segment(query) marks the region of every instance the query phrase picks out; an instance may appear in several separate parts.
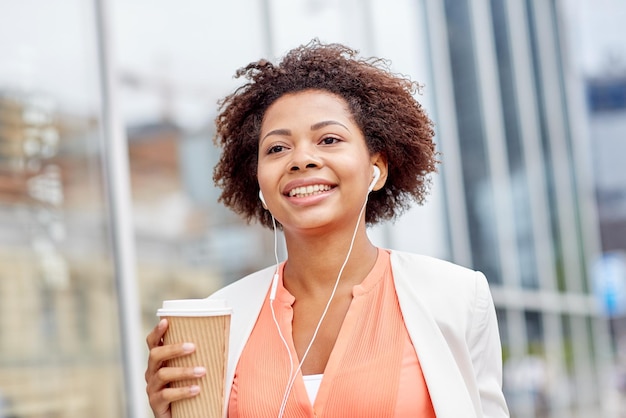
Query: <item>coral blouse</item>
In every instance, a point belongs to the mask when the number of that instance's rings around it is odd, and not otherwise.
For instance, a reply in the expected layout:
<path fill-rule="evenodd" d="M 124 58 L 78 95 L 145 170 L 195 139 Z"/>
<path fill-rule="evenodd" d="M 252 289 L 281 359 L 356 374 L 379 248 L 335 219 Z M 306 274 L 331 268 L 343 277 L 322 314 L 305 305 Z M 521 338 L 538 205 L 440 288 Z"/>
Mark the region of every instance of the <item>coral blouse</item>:
<path fill-rule="evenodd" d="M 434 418 L 435 414 L 416 353 L 404 324 L 393 282 L 389 252 L 379 249 L 375 265 L 363 282 L 353 287 L 353 298 L 330 356 L 315 401 L 311 404 L 301 373 L 297 377 L 291 390 L 283 417 L 413 417 Z M 288 382 L 291 367 L 296 370 L 299 362 L 291 336 L 294 298 L 282 285 L 283 262 L 279 269 L 281 277 L 274 305 L 277 320 L 291 352 L 293 367 L 289 363 L 289 356 L 277 330 L 267 298 L 237 365 L 229 401 L 229 418 L 277 417 Z"/>

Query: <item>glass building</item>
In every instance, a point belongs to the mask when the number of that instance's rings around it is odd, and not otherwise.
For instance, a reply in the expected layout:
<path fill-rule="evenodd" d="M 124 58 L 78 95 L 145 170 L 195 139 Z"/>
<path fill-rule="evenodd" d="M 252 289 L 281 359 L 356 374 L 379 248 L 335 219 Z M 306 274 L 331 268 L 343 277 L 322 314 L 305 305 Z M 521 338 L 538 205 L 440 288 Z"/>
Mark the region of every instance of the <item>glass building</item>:
<path fill-rule="evenodd" d="M 231 2 L 80 0 L 53 2 L 31 0 L 4 5 L 0 17 L 0 302 L 0 417 L 149 417 L 143 379 L 146 356 L 145 336 L 156 323 L 155 313 L 162 300 L 203 296 L 247 273 L 273 263 L 273 235 L 256 225 L 247 225 L 220 205 L 210 176 L 218 154 L 212 144 L 217 101 L 236 87 L 235 69 L 263 56 L 274 57 L 313 38 L 349 44 L 365 54 L 389 58 L 393 69 L 425 84 L 419 99 L 435 120 L 442 165 L 426 205 L 412 209 L 396 222 L 370 230 L 378 245 L 441 257 L 485 272 L 490 282 L 500 322 L 504 359 L 504 386 L 513 417 L 610 416 L 618 408 L 610 378 L 612 355 L 606 318 L 601 314 L 588 272 L 600 249 L 600 235 L 585 150 L 588 144 L 582 83 L 573 69 L 562 1 L 550 0 L 239 0 Z"/>
<path fill-rule="evenodd" d="M 441 125 L 445 117 L 455 118 L 456 128 L 439 138 L 443 154 L 447 204 L 452 259 L 485 271 L 491 283 L 501 325 L 505 370 L 505 389 L 512 414 L 516 416 L 598 416 L 597 404 L 606 404 L 605 396 L 610 392 L 606 373 L 610 358 L 605 318 L 599 315 L 589 275 L 589 265 L 600 252 L 596 217 L 586 155 L 587 139 L 580 128 L 584 113 L 580 81 L 575 79 L 560 4 L 555 1 L 451 1 L 427 3 L 429 26 L 442 37 L 434 62 L 435 88 L 449 84 L 449 91 L 437 94 L 437 119 Z M 452 154 L 459 164 L 445 164 L 445 157 Z"/>
<path fill-rule="evenodd" d="M 622 67 L 615 66 L 605 73 L 600 73 L 586 80 L 587 103 L 590 113 L 590 137 L 594 145 L 592 149 L 595 185 L 603 255 L 595 264 L 595 268 L 606 275 L 613 294 L 610 303 L 605 304 L 605 312 L 610 318 L 610 329 L 613 346 L 616 354 L 615 369 L 616 381 L 626 382 L 626 173 L 620 157 L 626 153 L 626 65 Z M 626 385 L 622 385 L 622 397 L 626 392 Z"/>

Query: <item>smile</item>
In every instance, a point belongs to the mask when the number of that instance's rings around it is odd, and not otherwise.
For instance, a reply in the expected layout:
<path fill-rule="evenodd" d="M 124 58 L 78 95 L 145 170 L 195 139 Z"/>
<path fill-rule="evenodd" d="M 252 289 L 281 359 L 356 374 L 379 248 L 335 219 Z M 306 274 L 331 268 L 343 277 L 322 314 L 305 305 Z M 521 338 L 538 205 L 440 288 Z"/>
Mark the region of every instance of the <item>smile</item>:
<path fill-rule="evenodd" d="M 327 185 L 318 184 L 314 185 L 310 185 L 301 187 L 297 187 L 289 191 L 288 196 L 291 197 L 306 197 L 322 193 L 331 190 L 331 186 Z"/>

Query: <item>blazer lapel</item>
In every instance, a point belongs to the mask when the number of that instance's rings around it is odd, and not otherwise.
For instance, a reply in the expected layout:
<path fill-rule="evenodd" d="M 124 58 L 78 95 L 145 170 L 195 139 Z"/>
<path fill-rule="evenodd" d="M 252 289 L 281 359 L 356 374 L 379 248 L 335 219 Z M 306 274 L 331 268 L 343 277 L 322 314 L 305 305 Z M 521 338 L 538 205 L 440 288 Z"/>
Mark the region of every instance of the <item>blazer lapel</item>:
<path fill-rule="evenodd" d="M 252 331 L 267 295 L 276 266 L 271 266 L 239 280 L 209 296 L 212 299 L 224 299 L 232 311 L 229 340 L 229 353 L 227 365 L 225 387 L 225 399 L 223 417 L 227 417 L 228 403 L 237 364 L 241 354 Z"/>
<path fill-rule="evenodd" d="M 433 315 L 426 307 L 422 299 L 427 296 L 420 290 L 420 282 L 424 279 L 418 276 L 423 274 L 427 269 L 422 269 L 413 257 L 409 258 L 403 257 L 401 253 L 392 252 L 391 260 L 393 276 L 400 306 L 406 326 L 418 356 L 434 409 L 438 418 L 476 417 L 475 408 L 468 392 L 462 375 L 457 366 L 454 356 Z"/>

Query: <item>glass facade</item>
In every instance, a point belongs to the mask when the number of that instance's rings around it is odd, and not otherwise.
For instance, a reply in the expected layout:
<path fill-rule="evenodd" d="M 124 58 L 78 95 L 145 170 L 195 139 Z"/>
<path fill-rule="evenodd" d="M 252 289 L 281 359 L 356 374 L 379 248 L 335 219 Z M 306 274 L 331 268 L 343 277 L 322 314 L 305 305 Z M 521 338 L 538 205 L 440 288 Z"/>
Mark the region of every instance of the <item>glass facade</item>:
<path fill-rule="evenodd" d="M 587 145 L 572 135 L 570 108 L 579 104 L 569 100 L 565 59 L 561 8 L 558 1 L 528 0 L 492 0 L 488 1 L 446 1 L 441 20 L 432 24 L 445 24 L 451 75 L 448 80 L 441 78 L 436 87 L 446 82 L 452 83 L 458 126 L 458 136 L 440 137 L 440 142 L 457 141 L 461 162 L 460 171 L 466 196 L 455 195 L 446 197 L 449 204 L 464 199 L 468 226 L 464 232 L 471 245 L 471 265 L 486 273 L 491 283 L 501 325 L 505 367 L 504 384 L 512 415 L 518 417 L 569 416 L 600 416 L 600 409 L 613 389 L 607 389 L 610 378 L 606 375 L 608 334 L 605 321 L 596 309 L 587 268 L 588 262 L 596 256 L 600 248 L 590 248 L 586 240 L 593 242 L 593 236 L 583 236 L 583 223 L 595 222 L 588 218 L 583 220 L 580 210 L 584 203 L 578 192 L 579 173 L 584 171 L 575 157 L 575 149 L 584 150 Z M 433 9 L 436 2 L 426 2 Z"/>
<path fill-rule="evenodd" d="M 494 188 L 488 162 L 489 158 L 483 123 L 484 115 L 479 89 L 478 67 L 475 62 L 478 58 L 475 52 L 470 10 L 470 2 L 451 0 L 445 2 L 451 65 L 458 127 L 458 137 L 461 159 L 467 216 L 467 222 L 474 266 L 482 271 L 496 283 L 500 283 L 502 276 L 499 264 L 499 257 L 495 257 L 499 243 L 494 228 L 490 225 L 495 217 Z M 451 199 L 450 204 L 456 204 Z"/>
<path fill-rule="evenodd" d="M 522 288 L 539 288 L 536 260 L 532 230 L 532 218 L 530 204 L 532 192 L 527 171 L 528 165 L 524 158 L 523 147 L 520 125 L 520 115 L 516 98 L 515 73 L 511 47 L 511 35 L 509 30 L 506 6 L 504 0 L 491 0 L 491 5 L 493 33 L 499 78 L 500 101 L 502 106 L 502 114 L 506 140 L 507 160 L 510 179 L 513 211 L 515 240 L 518 258 L 518 269 Z"/>
<path fill-rule="evenodd" d="M 218 202 L 219 191 L 212 184 L 212 169 L 219 156 L 212 142 L 218 100 L 239 85 L 232 77 L 236 69 L 263 56 L 276 56 L 314 37 L 349 44 L 365 54 L 390 58 L 392 69 L 425 84 L 420 100 L 435 120 L 442 161 L 441 176 L 434 179 L 432 197 L 424 207 L 411 209 L 395 224 L 371 230 L 376 244 L 442 257 L 484 272 L 490 281 L 500 322 L 505 364 L 503 381 L 513 417 L 597 416 L 608 391 L 605 368 L 610 360 L 605 320 L 597 314 L 586 271 L 592 252 L 583 244 L 586 220 L 579 208 L 576 150 L 567 91 L 558 0 L 401 0 L 390 7 L 387 1 L 238 0 L 233 2 L 156 1 L 152 2 L 110 0 L 101 2 L 28 0 L 3 7 L 0 20 L 0 232 L 0 417 L 117 417 L 143 415 L 128 407 L 130 400 L 147 407 L 147 399 L 127 399 L 143 391 L 140 378 L 129 379 L 128 353 L 145 358 L 144 337 L 156 323 L 155 311 L 165 299 L 204 297 L 225 284 L 273 262 L 273 233 L 243 222 Z M 133 275 L 120 270 L 119 237 L 111 165 L 107 165 L 112 144 L 108 136 L 117 129 L 125 134 L 129 195 Z M 98 3 L 110 11 L 109 51 L 103 49 Z M 128 308 L 137 310 L 141 335 L 124 337 L 124 326 L 133 320 Z M 136 280 L 138 304 L 124 298 L 124 280 Z M 105 58 L 112 65 L 113 85 L 102 84 Z M 122 122 L 105 117 L 111 103 Z"/>
<path fill-rule="evenodd" d="M 124 409 L 118 305 L 115 288 L 114 265 L 109 237 L 109 217 L 102 173 L 102 122 L 99 111 L 102 102 L 96 46 L 95 17 L 91 3 L 80 1 L 56 3 L 30 1 L 5 5 L 0 16 L 0 48 L 3 63 L 0 72 L 0 247 L 0 417 L 110 417 L 123 415 Z"/>

